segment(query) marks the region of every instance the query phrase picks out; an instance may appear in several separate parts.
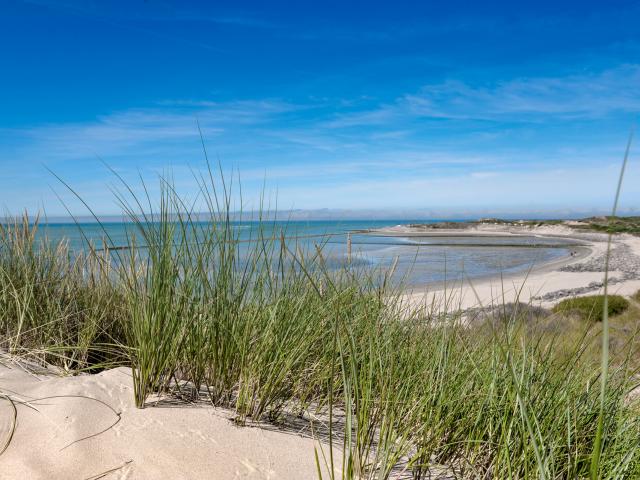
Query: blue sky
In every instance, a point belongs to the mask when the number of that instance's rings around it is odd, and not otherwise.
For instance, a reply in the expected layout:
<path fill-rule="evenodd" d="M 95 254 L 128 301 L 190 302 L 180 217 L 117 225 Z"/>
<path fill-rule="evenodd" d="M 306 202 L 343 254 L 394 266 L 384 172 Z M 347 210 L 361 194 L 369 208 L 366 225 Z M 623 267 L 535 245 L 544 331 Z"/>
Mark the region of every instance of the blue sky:
<path fill-rule="evenodd" d="M 280 209 L 300 208 L 424 210 L 434 212 L 529 211 L 572 212 L 609 208 L 627 138 L 640 108 L 640 2 L 405 2 L 293 2 L 97 1 L 48 0 L 0 1 L 0 59 L 3 69 L 0 78 L 0 207 L 10 212 L 42 209 L 52 215 L 64 212 L 55 190 L 75 214 L 83 210 L 46 169 L 50 169 L 72 184 L 98 213 L 118 212 L 109 186 L 115 182 L 99 158 L 135 183 L 138 174 L 151 181 L 159 172 L 172 171 L 178 188 L 188 196 L 195 191 L 191 170 L 204 168 L 203 156 L 196 122 L 200 123 L 211 159 L 240 172 L 246 209 L 254 207 L 264 184 L 268 197 L 277 200 Z M 640 170 L 635 149 L 622 195 L 624 209 L 634 209 L 640 202 Z"/>

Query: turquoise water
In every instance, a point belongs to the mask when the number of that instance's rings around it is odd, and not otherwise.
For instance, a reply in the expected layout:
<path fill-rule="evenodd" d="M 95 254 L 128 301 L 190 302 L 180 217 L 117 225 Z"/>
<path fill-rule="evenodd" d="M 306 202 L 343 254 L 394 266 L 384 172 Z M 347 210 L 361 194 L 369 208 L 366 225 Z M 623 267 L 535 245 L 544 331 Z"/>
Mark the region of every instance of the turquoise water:
<path fill-rule="evenodd" d="M 299 221 L 263 223 L 265 235 L 279 238 L 283 230 L 291 247 L 296 243 L 303 250 L 315 250 L 316 245 L 321 248 L 329 268 L 337 268 L 347 261 L 347 233 L 352 232 L 352 266 L 385 271 L 396 265 L 393 278 L 407 286 L 416 286 L 459 279 L 463 276 L 473 278 L 524 271 L 532 267 L 567 256 L 571 249 L 562 239 L 531 237 L 466 237 L 391 237 L 379 235 L 356 233 L 361 230 L 374 229 L 410 223 L 428 223 L 423 220 L 418 221 L 404 220 L 352 220 L 348 221 Z M 100 245 L 105 238 L 110 247 L 127 246 L 127 235 L 135 234 L 135 226 L 127 223 L 106 223 L 101 226 L 95 223 L 76 224 L 47 224 L 40 227 L 39 235 L 46 234 L 50 240 L 67 239 L 72 250 L 78 251 L 86 247 L 86 239 Z M 254 237 L 256 224 L 251 222 L 238 222 L 233 224 L 240 239 L 248 246 Z"/>

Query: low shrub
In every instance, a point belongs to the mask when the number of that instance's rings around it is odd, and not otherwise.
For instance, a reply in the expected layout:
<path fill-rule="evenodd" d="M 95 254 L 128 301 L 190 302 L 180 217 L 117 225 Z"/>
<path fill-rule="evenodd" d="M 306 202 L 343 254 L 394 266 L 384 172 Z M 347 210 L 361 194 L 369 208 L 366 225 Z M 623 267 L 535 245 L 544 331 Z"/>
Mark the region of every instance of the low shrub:
<path fill-rule="evenodd" d="M 594 295 L 567 299 L 558 303 L 552 310 L 556 313 L 564 313 L 562 314 L 572 313 L 576 314 L 583 319 L 589 319 L 598 321 L 602 321 L 604 306 L 604 295 Z M 627 310 L 629 303 L 624 297 L 617 295 L 609 295 L 607 309 L 609 317 L 620 314 Z"/>

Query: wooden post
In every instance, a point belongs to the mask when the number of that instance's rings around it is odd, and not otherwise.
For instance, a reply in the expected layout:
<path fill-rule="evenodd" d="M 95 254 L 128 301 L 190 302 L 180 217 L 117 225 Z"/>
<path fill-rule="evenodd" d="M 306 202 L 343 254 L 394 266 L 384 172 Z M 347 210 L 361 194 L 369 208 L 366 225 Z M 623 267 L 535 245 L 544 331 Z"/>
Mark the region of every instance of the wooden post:
<path fill-rule="evenodd" d="M 283 229 L 281 227 L 280 232 L 280 241 L 281 257 L 285 258 L 284 257 L 286 252 L 285 248 L 285 237 Z"/>
<path fill-rule="evenodd" d="M 348 262 L 351 263 L 352 246 L 351 233 L 347 233 L 347 254 Z"/>

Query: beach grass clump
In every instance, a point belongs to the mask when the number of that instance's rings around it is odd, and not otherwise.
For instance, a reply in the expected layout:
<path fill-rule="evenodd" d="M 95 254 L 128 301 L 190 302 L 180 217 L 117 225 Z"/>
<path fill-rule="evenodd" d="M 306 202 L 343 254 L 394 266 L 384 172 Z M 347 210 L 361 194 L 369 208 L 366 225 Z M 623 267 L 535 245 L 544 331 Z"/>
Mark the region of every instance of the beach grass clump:
<path fill-rule="evenodd" d="M 605 295 L 591 295 L 589 296 L 571 298 L 563 300 L 554 306 L 553 311 L 557 313 L 570 314 L 576 315 L 584 320 L 602 321 L 605 302 Z M 607 313 L 609 317 L 621 314 L 627 310 L 629 306 L 629 301 L 625 298 L 619 295 L 607 295 Z"/>
<path fill-rule="evenodd" d="M 369 328 L 354 335 L 349 321 L 336 330 L 336 368 L 342 377 L 339 396 L 331 404 L 347 416 L 335 446 L 345 453 L 345 463 L 339 466 L 344 478 L 387 478 L 404 471 L 417 479 L 447 473 L 458 478 L 581 478 L 588 475 L 600 403 L 597 372 L 587 352 L 597 347 L 587 334 L 570 347 L 570 353 L 558 348 L 559 333 L 529 330 L 527 322 L 513 317 L 510 322 L 498 321 L 471 327 L 455 321 L 444 325 L 431 319 L 371 320 Z M 602 478 L 620 478 L 631 472 L 638 472 L 638 439 L 633 437 L 640 432 L 637 402 L 628 403 L 626 396 L 633 382 L 622 368 L 613 372 L 605 396 L 606 436 Z M 327 461 L 328 451 L 318 457 Z"/>
<path fill-rule="evenodd" d="M 24 355 L 69 371 L 76 371 L 117 362 L 122 353 L 118 347 L 122 339 L 122 317 L 121 298 L 109 275 L 109 261 L 106 257 L 89 253 L 72 254 L 64 240 L 50 243 L 45 234 L 39 235 L 39 220 L 31 221 L 26 217 L 7 220 L 0 228 L 0 349 L 15 355 Z"/>

